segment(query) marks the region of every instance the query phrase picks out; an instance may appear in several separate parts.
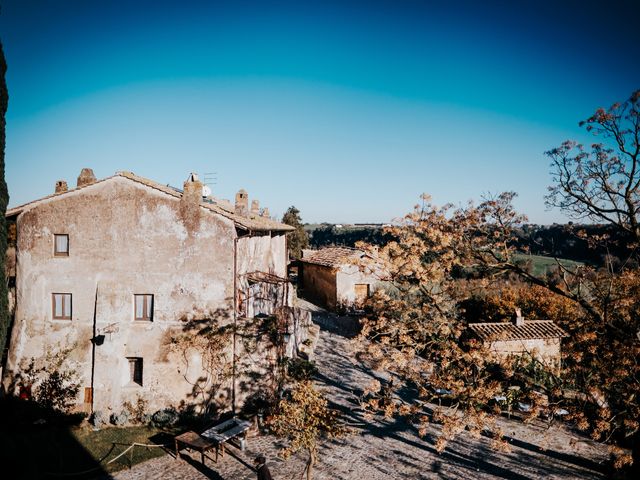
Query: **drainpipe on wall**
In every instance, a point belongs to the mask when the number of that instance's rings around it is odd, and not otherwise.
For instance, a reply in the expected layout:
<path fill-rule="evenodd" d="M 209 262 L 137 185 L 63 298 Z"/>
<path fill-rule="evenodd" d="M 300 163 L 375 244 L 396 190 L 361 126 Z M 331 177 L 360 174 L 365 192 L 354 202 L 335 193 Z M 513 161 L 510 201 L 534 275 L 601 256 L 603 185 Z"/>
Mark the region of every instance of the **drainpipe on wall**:
<path fill-rule="evenodd" d="M 94 303 L 93 322 L 93 327 L 91 343 L 92 345 L 92 351 L 91 374 L 91 382 L 90 386 L 91 390 L 90 414 L 94 414 L 94 385 L 95 369 L 96 347 L 96 337 L 97 309 L 98 289 L 98 285 L 96 282 L 96 287 Z"/>
<path fill-rule="evenodd" d="M 233 338 L 232 377 L 232 414 L 236 416 L 236 341 L 237 319 L 237 297 L 238 293 L 237 284 L 237 250 L 238 238 L 237 235 L 234 239 L 233 268 L 233 320 L 234 324 L 233 333 Z"/>

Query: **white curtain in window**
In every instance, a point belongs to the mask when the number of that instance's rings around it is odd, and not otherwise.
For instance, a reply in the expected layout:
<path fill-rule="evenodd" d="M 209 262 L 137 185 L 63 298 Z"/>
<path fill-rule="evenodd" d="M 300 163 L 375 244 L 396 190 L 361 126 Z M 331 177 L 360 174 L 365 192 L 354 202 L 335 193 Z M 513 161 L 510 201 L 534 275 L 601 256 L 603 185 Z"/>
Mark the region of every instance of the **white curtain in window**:
<path fill-rule="evenodd" d="M 69 294 L 64 294 L 63 297 L 63 307 L 64 317 L 70 317 L 71 315 L 71 295 Z"/>
<path fill-rule="evenodd" d="M 136 302 L 135 303 L 135 310 L 136 308 L 135 314 L 136 318 L 145 318 L 143 317 L 144 309 L 144 296 L 140 295 L 136 295 L 135 298 Z"/>
<path fill-rule="evenodd" d="M 54 294 L 53 298 L 54 302 L 54 317 L 61 318 L 71 318 L 71 294 Z"/>
<path fill-rule="evenodd" d="M 56 240 L 56 252 L 61 253 L 67 253 L 68 251 L 68 236 L 66 235 L 56 235 L 55 242 Z"/>
<path fill-rule="evenodd" d="M 62 317 L 63 315 L 63 306 L 62 295 L 58 294 L 57 294 L 55 295 L 54 296 L 54 316 L 57 317 Z"/>
<path fill-rule="evenodd" d="M 145 311 L 147 318 L 151 318 L 152 316 L 152 302 L 153 296 L 151 295 L 145 295 L 144 297 L 146 305 L 146 309 Z"/>

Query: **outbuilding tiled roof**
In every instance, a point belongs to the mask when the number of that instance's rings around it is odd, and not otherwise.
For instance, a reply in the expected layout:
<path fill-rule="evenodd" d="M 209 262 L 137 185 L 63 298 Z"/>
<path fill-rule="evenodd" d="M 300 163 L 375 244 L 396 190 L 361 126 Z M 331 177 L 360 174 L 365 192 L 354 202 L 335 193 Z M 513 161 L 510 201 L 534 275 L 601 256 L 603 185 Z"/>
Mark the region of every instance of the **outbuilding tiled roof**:
<path fill-rule="evenodd" d="M 259 215 L 249 213 L 248 216 L 237 215 L 229 206 L 228 203 L 204 200 L 200 205 L 201 207 L 214 212 L 231 220 L 241 229 L 252 231 L 279 231 L 284 232 L 295 230 L 290 226 Z M 114 178 L 120 177 L 125 178 L 145 186 L 162 192 L 176 198 L 182 198 L 182 192 L 176 189 L 136 175 L 130 172 L 123 171 L 118 172 L 114 175 L 97 181 L 91 184 L 71 189 L 65 192 L 56 193 L 28 203 L 7 210 L 6 215 L 8 217 L 19 214 L 28 207 L 36 203 L 67 195 L 71 193 Z"/>
<path fill-rule="evenodd" d="M 518 340 L 548 339 L 566 337 L 567 334 L 551 320 L 525 320 L 522 325 L 517 325 L 511 322 L 477 323 L 469 324 L 469 329 L 483 341 Z"/>
<path fill-rule="evenodd" d="M 362 250 L 344 247 L 328 247 L 318 250 L 305 250 L 301 261 L 307 263 L 331 267 L 338 267 L 350 263 L 364 255 Z"/>

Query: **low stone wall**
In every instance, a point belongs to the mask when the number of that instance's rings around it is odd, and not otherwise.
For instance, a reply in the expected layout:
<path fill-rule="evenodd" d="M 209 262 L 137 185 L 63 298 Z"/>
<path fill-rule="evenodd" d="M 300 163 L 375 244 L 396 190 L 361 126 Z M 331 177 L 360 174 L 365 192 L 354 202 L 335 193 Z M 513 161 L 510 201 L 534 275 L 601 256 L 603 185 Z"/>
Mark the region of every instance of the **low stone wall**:
<path fill-rule="evenodd" d="M 306 354 L 309 350 L 309 345 L 304 344 L 308 340 L 315 344 L 317 334 L 314 328 L 315 326 L 312 321 L 311 312 L 297 307 L 286 307 L 284 314 L 286 315 L 288 328 L 285 338 L 285 356 L 292 358 L 296 357 L 301 353 Z"/>

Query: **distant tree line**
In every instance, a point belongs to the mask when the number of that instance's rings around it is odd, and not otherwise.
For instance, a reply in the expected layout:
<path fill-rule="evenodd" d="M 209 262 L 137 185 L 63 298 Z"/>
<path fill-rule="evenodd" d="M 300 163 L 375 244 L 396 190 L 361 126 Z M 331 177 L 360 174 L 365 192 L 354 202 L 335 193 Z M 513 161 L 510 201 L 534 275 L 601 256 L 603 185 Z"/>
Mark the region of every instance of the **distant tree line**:
<path fill-rule="evenodd" d="M 632 252 L 633 244 L 625 233 L 613 225 L 583 225 L 571 223 L 565 224 L 554 224 L 549 226 L 529 224 L 523 226 L 516 231 L 515 246 L 518 250 L 537 255 L 549 256 L 568 259 L 586 263 L 595 266 L 601 266 L 610 261 L 617 263 L 628 260 Z"/>
<path fill-rule="evenodd" d="M 516 229 L 513 246 L 519 251 L 538 255 L 568 259 L 596 266 L 605 265 L 607 256 L 615 263 L 628 259 L 631 253 L 629 248 L 632 244 L 624 233 L 612 225 L 583 225 L 570 222 L 566 224 L 556 224 L 548 225 L 526 224 Z M 394 238 L 381 227 L 346 227 L 339 228 L 332 224 L 322 224 L 316 228 L 308 229 L 310 247 L 316 249 L 328 246 L 336 246 L 355 247 L 357 242 L 362 241 L 372 245 L 383 246 Z"/>
<path fill-rule="evenodd" d="M 332 224 L 322 224 L 317 228 L 309 230 L 309 245 L 316 249 L 328 246 L 336 246 L 355 247 L 357 242 L 362 241 L 374 245 L 385 245 L 392 237 L 381 228 L 373 227 L 365 227 L 339 228 Z"/>

